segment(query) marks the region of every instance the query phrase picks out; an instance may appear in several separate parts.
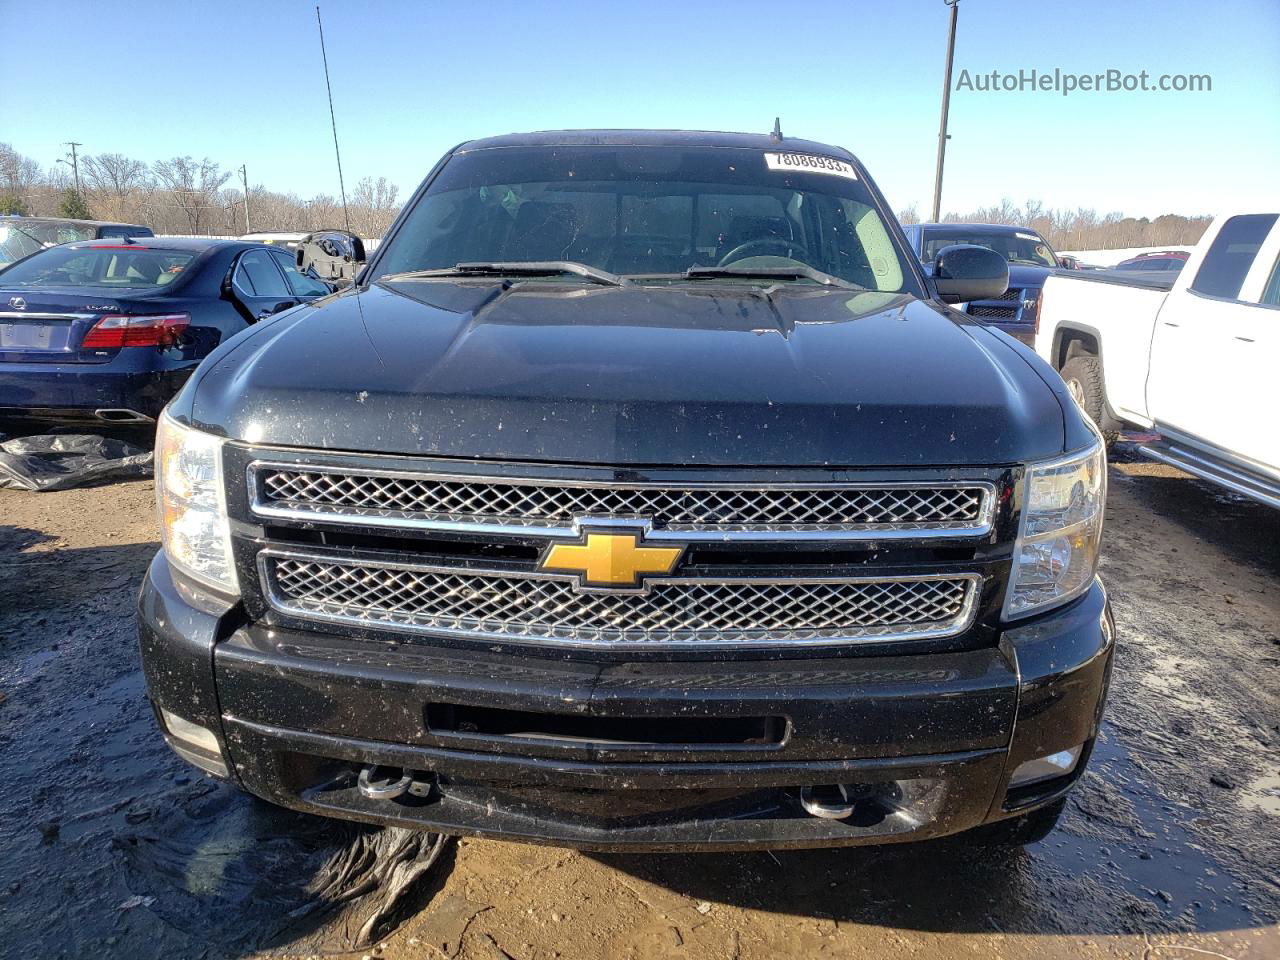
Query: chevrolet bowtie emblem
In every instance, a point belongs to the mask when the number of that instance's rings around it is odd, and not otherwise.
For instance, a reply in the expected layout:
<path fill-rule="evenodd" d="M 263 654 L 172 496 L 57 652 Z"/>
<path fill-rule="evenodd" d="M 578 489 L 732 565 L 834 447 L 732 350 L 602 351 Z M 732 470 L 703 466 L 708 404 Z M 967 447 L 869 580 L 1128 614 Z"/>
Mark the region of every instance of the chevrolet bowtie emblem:
<path fill-rule="evenodd" d="M 584 525 L 582 537 L 578 541 L 553 543 L 545 551 L 538 566 L 542 571 L 576 573 L 581 588 L 627 591 L 641 588 L 644 575 L 672 573 L 684 550 L 684 546 L 644 546 L 642 530 L 592 530 Z"/>

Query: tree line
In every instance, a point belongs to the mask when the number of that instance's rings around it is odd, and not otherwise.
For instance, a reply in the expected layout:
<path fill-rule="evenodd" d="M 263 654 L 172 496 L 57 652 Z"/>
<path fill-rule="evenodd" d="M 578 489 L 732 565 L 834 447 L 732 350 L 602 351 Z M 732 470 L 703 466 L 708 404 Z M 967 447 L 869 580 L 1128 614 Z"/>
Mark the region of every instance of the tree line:
<path fill-rule="evenodd" d="M 245 193 L 233 180 L 233 173 L 211 159 L 180 156 L 149 163 L 118 153 L 86 154 L 78 158 L 79 190 L 72 167 L 60 163 L 44 169 L 38 162 L 17 152 L 8 144 L 0 143 L 0 213 L 116 221 L 150 226 L 156 234 L 240 235 L 247 232 Z M 252 231 L 306 231 L 324 228 L 344 228 L 345 220 L 340 200 L 326 193 L 303 199 L 297 193 L 273 191 L 256 184 L 248 193 L 249 225 Z M 399 210 L 399 188 L 384 177 L 359 179 L 348 199 L 351 231 L 365 237 L 381 237 Z"/>
<path fill-rule="evenodd" d="M 943 222 L 1004 224 L 1030 227 L 1041 235 L 1057 250 L 1088 250 L 1162 246 L 1181 247 L 1194 245 L 1211 222 L 1212 217 L 1165 214 L 1154 219 L 1127 217 L 1119 212 L 1100 213 L 1092 208 L 1062 209 L 1047 208 L 1040 201 L 1030 200 L 1020 206 L 1006 197 L 1000 204 L 965 213 L 946 212 Z M 913 204 L 897 214 L 903 224 L 922 222 L 917 210 Z"/>
<path fill-rule="evenodd" d="M 116 153 L 82 155 L 79 159 L 80 191 L 76 190 L 73 170 L 61 163 L 47 168 L 0 142 L 0 213 L 119 221 L 149 226 L 158 234 L 203 234 L 236 236 L 245 233 L 245 192 L 232 182 L 233 173 L 211 159 L 180 156 L 149 163 Z M 1034 199 L 1019 205 L 1006 198 L 1000 204 L 966 213 L 947 212 L 946 222 L 980 222 L 1028 226 L 1043 235 L 1056 249 L 1067 250 L 1193 245 L 1212 218 L 1166 214 L 1153 219 L 1127 217 L 1118 212 L 1100 213 L 1091 208 L 1053 209 Z M 271 191 L 260 185 L 250 188 L 248 202 L 251 231 L 302 231 L 345 226 L 341 203 L 333 195 L 321 194 L 305 199 L 292 192 Z M 348 200 L 351 230 L 364 237 L 381 237 L 399 210 L 399 188 L 384 177 L 365 177 L 357 183 Z M 898 212 L 902 224 L 921 222 L 915 205 Z"/>

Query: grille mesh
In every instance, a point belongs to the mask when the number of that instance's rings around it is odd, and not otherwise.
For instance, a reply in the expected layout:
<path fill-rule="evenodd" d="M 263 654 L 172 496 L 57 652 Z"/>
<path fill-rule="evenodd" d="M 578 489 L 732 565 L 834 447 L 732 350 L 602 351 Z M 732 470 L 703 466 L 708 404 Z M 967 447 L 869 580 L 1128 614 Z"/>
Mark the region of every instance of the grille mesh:
<path fill-rule="evenodd" d="M 999 305 L 991 304 L 987 305 L 971 304 L 968 310 L 969 315 L 977 318 L 996 319 L 1011 319 L 1017 316 L 1023 291 L 1019 288 L 1011 288 L 992 300 L 1006 302 Z"/>
<path fill-rule="evenodd" d="M 644 517 L 656 528 L 678 532 L 789 531 L 882 528 L 900 529 L 973 527 L 983 520 L 988 490 L 980 486 L 879 486 L 746 489 L 554 484 L 413 476 L 392 476 L 312 470 L 269 468 L 262 473 L 260 497 L 265 506 L 330 516 L 390 515 L 441 523 L 570 528 L 575 517 Z"/>
<path fill-rule="evenodd" d="M 724 645 L 828 642 L 944 635 L 961 629 L 971 609 L 974 577 L 921 578 L 826 582 L 799 580 L 777 583 L 743 579 L 709 582 L 671 580 L 653 583 L 647 595 L 578 592 L 568 580 L 448 568 L 412 569 L 373 563 L 269 555 L 263 562 L 272 603 L 286 612 L 459 635 L 581 645 Z"/>
<path fill-rule="evenodd" d="M 1009 319 L 1015 317 L 1018 311 L 1016 306 L 1003 307 L 987 306 L 971 306 L 969 309 L 969 315 L 977 318 L 986 318 Z"/>

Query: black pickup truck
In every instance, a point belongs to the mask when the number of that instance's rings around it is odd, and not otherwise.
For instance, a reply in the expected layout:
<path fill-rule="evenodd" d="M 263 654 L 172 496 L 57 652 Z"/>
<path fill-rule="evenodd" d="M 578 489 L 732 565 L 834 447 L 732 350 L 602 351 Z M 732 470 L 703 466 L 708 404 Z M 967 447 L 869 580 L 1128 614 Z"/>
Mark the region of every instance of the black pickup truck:
<path fill-rule="evenodd" d="M 691 850 L 820 846 L 912 840 L 975 829 L 974 838 L 1027 843 L 1051 830 L 1099 732 L 1115 635 L 1106 594 L 1095 575 L 1105 493 L 1104 447 L 1056 374 L 1028 349 L 946 304 L 996 296 L 1008 281 L 1004 258 L 974 245 L 940 249 L 927 278 L 868 173 L 845 149 L 772 135 L 604 131 L 507 136 L 462 144 L 438 162 L 350 289 L 261 321 L 206 359 L 160 419 L 156 472 L 165 539 L 140 592 L 140 638 L 149 693 L 168 744 L 197 767 L 289 808 L 357 820 L 594 848 Z"/>

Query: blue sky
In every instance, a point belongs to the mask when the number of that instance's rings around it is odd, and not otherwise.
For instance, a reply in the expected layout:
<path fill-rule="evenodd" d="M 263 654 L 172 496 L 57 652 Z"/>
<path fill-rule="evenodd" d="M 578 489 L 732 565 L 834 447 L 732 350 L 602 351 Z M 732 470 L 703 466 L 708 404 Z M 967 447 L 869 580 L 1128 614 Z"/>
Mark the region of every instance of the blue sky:
<path fill-rule="evenodd" d="M 767 131 L 780 114 L 784 133 L 846 145 L 862 158 L 896 209 L 914 202 L 924 214 L 931 202 L 947 12 L 942 0 L 864 2 L 792 0 L 647 0 L 643 2 L 322 2 L 348 189 L 359 177 L 385 175 L 408 194 L 444 150 L 467 138 L 521 130 L 573 127 L 669 127 Z M 1210 93 L 953 93 L 944 209 L 967 210 L 1008 198 L 1145 215 L 1206 212 L 1250 198 L 1259 185 L 1271 182 L 1280 152 L 1280 4 L 1276 0 L 1011 2 L 961 0 L 955 72 L 1027 69 L 1211 74 Z M 0 88 L 0 139 L 47 165 L 61 155 L 60 141 L 82 140 L 84 152 L 121 152 L 149 161 L 179 154 L 208 155 L 230 168 L 247 163 L 253 183 L 306 195 L 338 192 L 312 2 L 221 0 L 209 3 L 0 0 L 0 32 L 11 58 Z"/>

